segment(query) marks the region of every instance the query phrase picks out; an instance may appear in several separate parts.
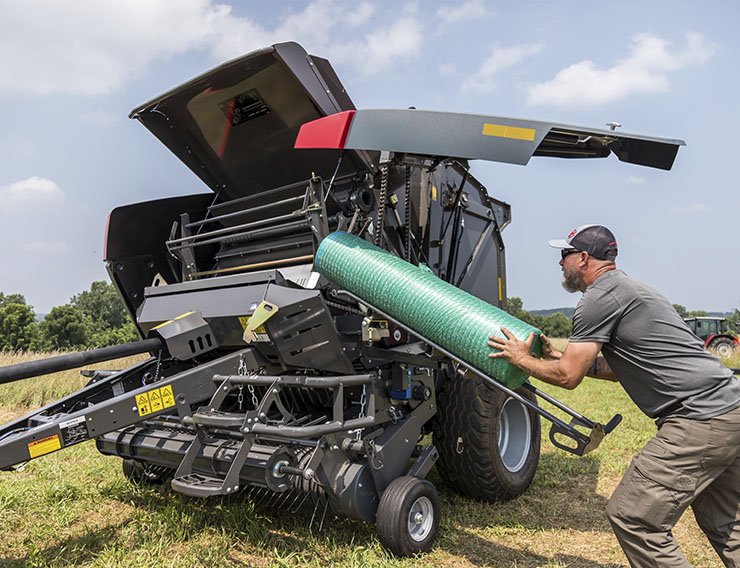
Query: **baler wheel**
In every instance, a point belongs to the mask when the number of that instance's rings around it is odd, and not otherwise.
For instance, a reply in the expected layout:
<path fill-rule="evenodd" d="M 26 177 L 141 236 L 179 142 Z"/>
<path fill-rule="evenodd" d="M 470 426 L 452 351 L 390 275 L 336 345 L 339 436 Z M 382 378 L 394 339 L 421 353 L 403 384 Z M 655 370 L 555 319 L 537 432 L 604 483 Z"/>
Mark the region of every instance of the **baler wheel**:
<path fill-rule="evenodd" d="M 452 488 L 465 496 L 491 502 L 515 498 L 524 492 L 532 482 L 538 465 L 540 450 L 540 422 L 539 415 L 473 375 L 454 374 L 443 383 L 438 398 L 438 411 L 434 425 L 434 442 L 439 452 L 438 469 L 444 481 Z M 535 397 L 529 390 L 519 389 L 517 393 L 533 401 Z"/>
<path fill-rule="evenodd" d="M 431 547 L 436 537 L 439 525 L 440 503 L 436 488 L 428 481 L 411 476 L 402 476 L 392 481 L 383 493 L 376 514 L 376 528 L 379 539 L 384 546 L 397 556 L 405 556 L 428 551 Z"/>

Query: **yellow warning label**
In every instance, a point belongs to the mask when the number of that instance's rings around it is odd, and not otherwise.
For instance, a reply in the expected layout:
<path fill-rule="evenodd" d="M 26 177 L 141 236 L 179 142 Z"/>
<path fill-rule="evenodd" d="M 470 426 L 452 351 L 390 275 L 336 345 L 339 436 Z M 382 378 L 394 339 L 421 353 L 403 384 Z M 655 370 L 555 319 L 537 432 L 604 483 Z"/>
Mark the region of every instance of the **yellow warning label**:
<path fill-rule="evenodd" d="M 433 201 L 437 201 L 437 187 L 433 185 L 432 184 L 431 192 L 431 196 Z"/>
<path fill-rule="evenodd" d="M 158 389 L 149 393 L 149 400 L 152 412 L 157 412 L 163 409 L 161 393 L 160 395 L 159 389 Z"/>
<path fill-rule="evenodd" d="M 533 141 L 535 136 L 536 130 L 534 129 L 484 123 L 482 131 L 482 136 L 489 136 L 515 139 L 529 141 Z"/>
<path fill-rule="evenodd" d="M 27 445 L 30 457 L 35 458 L 55 451 L 61 449 L 61 443 L 58 435 L 54 434 L 54 435 L 32 442 Z"/>
<path fill-rule="evenodd" d="M 175 405 L 175 401 L 173 393 L 171 386 L 167 385 L 159 389 L 161 393 L 162 397 L 162 402 L 164 409 Z"/>
<path fill-rule="evenodd" d="M 160 388 L 154 389 L 135 396 L 139 415 L 144 416 L 176 405 L 171 385 L 167 385 Z"/>
<path fill-rule="evenodd" d="M 152 412 L 149 400 L 149 393 L 144 393 L 136 396 L 136 401 L 138 409 L 139 415 L 142 416 L 150 414 Z"/>

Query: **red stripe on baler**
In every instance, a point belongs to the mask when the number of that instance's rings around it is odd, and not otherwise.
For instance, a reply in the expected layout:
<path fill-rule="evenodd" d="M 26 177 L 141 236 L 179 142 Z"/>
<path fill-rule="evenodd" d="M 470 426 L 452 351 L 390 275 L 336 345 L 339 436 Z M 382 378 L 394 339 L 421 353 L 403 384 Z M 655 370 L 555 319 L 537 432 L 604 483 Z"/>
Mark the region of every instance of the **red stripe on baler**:
<path fill-rule="evenodd" d="M 293 148 L 320 148 L 343 149 L 352 119 L 355 112 L 354 110 L 349 110 L 318 119 L 304 124 L 300 128 Z"/>

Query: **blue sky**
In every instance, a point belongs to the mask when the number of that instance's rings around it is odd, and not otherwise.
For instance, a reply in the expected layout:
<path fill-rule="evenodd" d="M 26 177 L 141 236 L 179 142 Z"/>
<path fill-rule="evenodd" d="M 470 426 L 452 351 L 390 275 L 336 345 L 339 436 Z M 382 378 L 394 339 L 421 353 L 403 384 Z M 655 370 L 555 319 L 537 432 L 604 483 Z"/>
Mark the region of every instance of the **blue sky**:
<path fill-rule="evenodd" d="M 279 41 L 298 41 L 311 53 L 330 60 L 358 108 L 416 108 L 540 119 L 600 128 L 610 121 L 621 122 L 623 131 L 685 140 L 672 171 L 666 172 L 622 163 L 615 159 L 579 161 L 534 158 L 527 167 L 473 161 L 472 172 L 494 196 L 512 204 L 513 223 L 505 231 L 509 294 L 522 297 L 528 309 L 576 305 L 578 297 L 561 290 L 557 252 L 545 244 L 584 223 L 604 223 L 616 233 L 620 246 L 619 267 L 690 309 L 729 310 L 740 307 L 740 193 L 736 179 L 734 135 L 740 128 L 740 76 L 738 72 L 740 5 L 736 2 L 496 2 L 315 1 L 223 3 L 209 0 L 47 1 L 0 1 L 0 256 L 0 291 L 23 293 L 40 313 L 65 302 L 97 279 L 106 279 L 101 253 L 107 214 L 113 207 L 132 202 L 203 191 L 207 188 L 138 123 L 127 118 L 130 109 L 226 60 Z"/>

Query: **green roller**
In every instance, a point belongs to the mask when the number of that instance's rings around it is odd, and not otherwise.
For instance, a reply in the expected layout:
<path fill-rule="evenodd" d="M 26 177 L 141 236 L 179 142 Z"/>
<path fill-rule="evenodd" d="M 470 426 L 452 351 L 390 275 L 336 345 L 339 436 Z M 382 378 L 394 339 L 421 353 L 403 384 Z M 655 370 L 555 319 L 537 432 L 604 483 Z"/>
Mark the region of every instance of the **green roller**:
<path fill-rule="evenodd" d="M 431 341 L 439 345 L 510 388 L 518 388 L 528 379 L 528 375 L 503 359 L 490 359 L 489 335 L 502 335 L 499 327 L 504 326 L 522 340 L 532 332 L 536 333 L 532 351 L 535 355 L 540 356 L 539 330 L 472 295 L 436 277 L 428 268 L 415 266 L 349 233 L 335 232 L 323 240 L 315 254 L 315 266 L 318 271 L 335 284 L 368 302 Z"/>

